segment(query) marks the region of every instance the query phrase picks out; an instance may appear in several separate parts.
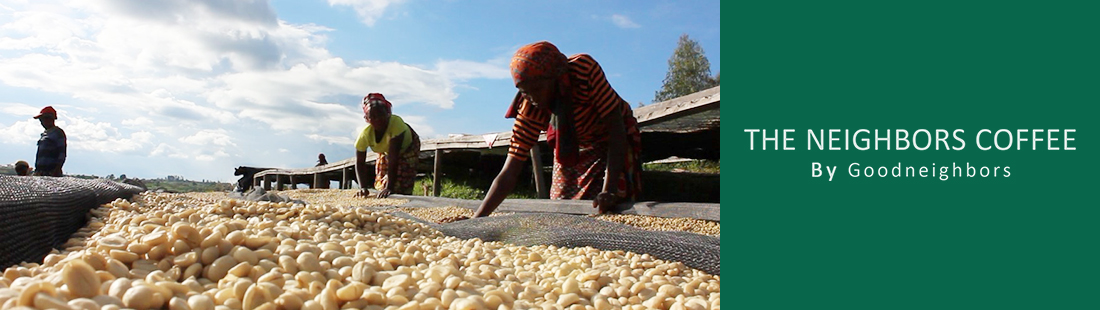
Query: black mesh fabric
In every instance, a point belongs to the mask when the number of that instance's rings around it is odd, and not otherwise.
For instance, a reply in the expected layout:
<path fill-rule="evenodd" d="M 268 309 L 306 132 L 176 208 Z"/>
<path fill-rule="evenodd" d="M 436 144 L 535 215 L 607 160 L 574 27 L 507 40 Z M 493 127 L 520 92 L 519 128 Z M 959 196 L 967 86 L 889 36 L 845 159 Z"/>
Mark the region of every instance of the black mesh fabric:
<path fill-rule="evenodd" d="M 463 239 L 478 238 L 484 241 L 499 241 L 520 246 L 551 245 L 561 247 L 591 247 L 602 250 L 620 250 L 649 255 L 662 260 L 681 262 L 687 266 L 715 275 L 720 275 L 720 238 L 685 232 L 648 231 L 626 225 L 599 220 L 584 216 L 544 213 L 519 214 L 478 218 L 443 224 L 430 223 L 416 218 L 408 214 L 396 212 L 395 215 L 416 220 L 432 227 L 447 235 Z"/>
<path fill-rule="evenodd" d="M 55 247 L 59 246 L 68 240 L 72 234 L 85 225 L 87 213 L 91 209 L 119 198 L 128 199 L 143 190 L 135 186 L 104 180 L 88 180 L 73 178 L 0 176 L 0 264 L 3 268 L 26 261 L 39 262 Z"/>

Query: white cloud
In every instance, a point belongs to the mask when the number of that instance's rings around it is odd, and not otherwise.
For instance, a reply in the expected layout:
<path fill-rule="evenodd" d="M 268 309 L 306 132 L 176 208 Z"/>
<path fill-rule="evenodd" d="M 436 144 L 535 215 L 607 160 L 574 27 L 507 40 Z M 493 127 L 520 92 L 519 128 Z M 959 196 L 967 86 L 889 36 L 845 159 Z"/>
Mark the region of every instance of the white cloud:
<path fill-rule="evenodd" d="M 6 46 L 24 46 L 26 52 L 0 58 L 0 84 L 70 95 L 79 100 L 114 108 L 124 108 L 122 117 L 132 119 L 147 116 L 158 121 L 198 125 L 214 120 L 221 124 L 238 123 L 240 117 L 256 120 L 282 131 L 309 129 L 312 133 L 328 132 L 360 123 L 355 107 L 327 101 L 340 96 L 361 96 L 364 89 L 386 89 L 388 98 L 397 105 L 418 104 L 447 108 L 454 107 L 456 81 L 480 78 L 508 78 L 507 58 L 483 63 L 463 60 L 440 60 L 434 71 L 396 62 L 362 61 L 349 62 L 331 55 L 325 48 L 327 28 L 315 25 L 294 25 L 278 20 L 268 3 L 263 1 L 181 1 L 145 2 L 99 0 L 88 2 L 66 14 L 33 11 L 17 14 L 16 21 L 0 26 L 0 38 L 10 41 Z M 379 11 L 390 5 L 389 1 L 334 1 L 329 4 L 351 6 L 362 12 Z"/>
<path fill-rule="evenodd" d="M 30 118 L 38 114 L 42 107 L 35 107 L 28 105 L 20 103 L 0 103 L 0 112 L 7 114 L 23 116 Z"/>
<path fill-rule="evenodd" d="M 633 21 L 628 17 L 624 15 L 616 14 L 611 15 L 611 21 L 617 26 L 621 28 L 627 29 L 634 28 L 640 28 L 641 26 Z"/>
<path fill-rule="evenodd" d="M 229 146 L 236 146 L 232 139 L 224 129 L 220 129 L 216 130 L 202 130 L 192 135 L 181 138 L 178 140 L 188 144 L 204 146 L 206 145 Z"/>
<path fill-rule="evenodd" d="M 212 161 L 221 158 L 225 158 L 229 157 L 229 154 L 223 151 L 215 151 L 214 153 L 210 154 L 201 154 L 195 157 L 197 161 Z"/>
<path fill-rule="evenodd" d="M 503 79 L 511 78 L 508 60 L 507 58 L 484 62 L 476 62 L 464 60 L 459 60 L 439 61 L 436 65 L 436 70 L 445 77 L 458 80 L 464 80 L 476 78 Z"/>
<path fill-rule="evenodd" d="M 337 57 L 329 52 L 327 34 L 335 30 L 316 24 L 295 24 L 279 19 L 269 1 L 174 0 L 154 1 L 98 0 L 38 0 L 34 1 L 5 1 L 0 9 L 0 84 L 17 95 L 31 94 L 29 98 L 61 98 L 61 102 L 0 103 L 0 143 L 32 147 L 43 128 L 32 118 L 42 106 L 51 104 L 63 112 L 60 124 L 69 135 L 70 149 L 110 153 L 125 152 L 163 159 L 213 160 L 217 164 L 244 158 L 248 165 L 273 166 L 286 164 L 241 155 L 244 149 L 268 147 L 273 155 L 279 143 L 351 145 L 355 135 L 349 131 L 365 125 L 356 100 L 372 89 L 382 89 L 394 105 L 443 109 L 453 109 L 458 94 L 455 89 L 473 79 L 508 79 L 508 57 L 486 60 L 439 59 L 433 64 L 413 64 Z M 371 25 L 402 0 L 329 0 L 331 7 L 352 7 L 364 23 Z M 424 138 L 436 135 L 429 118 L 401 114 Z M 154 175 L 180 174 L 165 168 Z M 184 163 L 170 169 L 186 169 Z"/>
<path fill-rule="evenodd" d="M 228 153 L 219 150 L 212 153 L 202 153 L 194 156 L 195 160 L 200 161 L 208 162 L 229 157 Z"/>
<path fill-rule="evenodd" d="M 321 102 L 326 98 L 341 95 L 361 97 L 364 89 L 386 89 L 386 97 L 397 106 L 416 103 L 452 109 L 456 95 L 453 82 L 437 72 L 399 63 L 365 61 L 351 66 L 339 58 L 331 58 L 308 65 L 297 65 L 285 71 L 250 71 L 223 75 L 218 79 L 225 84 L 209 92 L 207 99 L 221 109 L 239 111 L 239 116 L 260 121 L 278 130 L 337 131 L 362 124 L 361 113 L 356 105 Z"/>
<path fill-rule="evenodd" d="M 274 10 L 268 1 L 179 0 L 149 1 L 99 0 L 94 2 L 94 7 L 103 11 L 135 18 L 140 18 L 148 21 L 169 24 L 190 24 L 195 22 L 191 18 L 216 19 L 227 19 L 232 22 L 262 25 L 270 25 L 275 24 L 277 20 Z"/>
<path fill-rule="evenodd" d="M 57 126 L 65 130 L 69 149 L 94 151 L 110 153 L 127 152 L 133 152 L 141 150 L 150 144 L 155 137 L 152 133 L 145 131 L 130 132 L 128 137 L 108 122 L 97 122 L 77 116 L 71 116 L 57 121 Z"/>
<path fill-rule="evenodd" d="M 406 115 L 402 114 L 401 117 L 409 126 L 413 128 L 422 140 L 430 139 L 436 137 L 436 131 L 430 126 L 426 124 L 430 124 L 429 123 L 426 117 L 413 115 Z"/>
<path fill-rule="evenodd" d="M 121 123 L 124 126 L 132 128 L 152 127 L 155 123 L 150 119 L 146 117 L 138 117 L 136 118 L 123 120 Z"/>
<path fill-rule="evenodd" d="M 13 21 L 0 26 L 0 30 L 8 34 L 8 36 L 0 37 L 0 50 L 14 50 L 40 48 L 53 48 L 74 37 L 79 37 L 85 35 L 82 26 L 75 20 L 54 12 L 17 12 L 11 14 Z"/>
<path fill-rule="evenodd" d="M 149 155 L 152 157 L 157 157 L 164 156 L 172 158 L 185 159 L 189 157 L 181 153 L 178 148 L 164 143 L 160 143 L 162 144 L 157 145 Z"/>
<path fill-rule="evenodd" d="M 121 132 L 111 124 L 106 122 L 96 122 L 89 119 L 77 116 L 71 116 L 58 120 L 57 125 L 65 131 L 69 150 L 83 150 L 110 153 L 133 153 L 144 149 L 152 143 L 156 136 L 148 131 L 138 131 L 126 133 Z M 0 127 L 0 142 L 5 143 L 25 146 L 33 148 L 43 129 L 38 121 L 33 119 L 18 121 L 10 126 Z"/>
<path fill-rule="evenodd" d="M 43 130 L 43 129 L 38 121 L 33 119 L 30 119 L 16 122 L 10 126 L 0 127 L 0 142 L 9 144 L 24 145 L 28 145 L 33 146 L 38 139 Z"/>
<path fill-rule="evenodd" d="M 20 55 L 0 59 L 0 83 L 50 92 L 72 94 L 75 98 L 93 101 L 117 107 L 134 107 L 140 116 L 151 113 L 171 119 L 213 118 L 223 123 L 235 121 L 231 112 L 215 110 L 207 104 L 195 101 L 218 82 L 216 76 L 229 72 L 278 69 L 300 63 L 312 63 L 330 57 L 323 46 L 326 28 L 313 25 L 291 25 L 278 21 L 267 1 L 173 1 L 151 2 L 94 1 L 85 3 L 85 13 L 21 12 L 13 14 L 16 20 L 0 26 L 0 46 L 26 50 Z"/>
<path fill-rule="evenodd" d="M 344 136 L 326 136 L 315 134 L 310 134 L 305 136 L 312 140 L 325 142 L 329 144 L 342 145 L 349 146 L 353 146 L 355 142 L 353 138 Z M 280 153 L 284 151 L 284 149 L 280 149 Z"/>
<path fill-rule="evenodd" d="M 278 152 L 283 153 L 288 153 L 289 151 L 289 150 L 284 148 L 280 148 L 279 147 Z"/>
<path fill-rule="evenodd" d="M 362 23 L 366 24 L 368 26 L 373 26 L 378 19 L 383 15 L 387 7 L 404 2 L 404 0 L 328 0 L 329 6 L 348 6 L 352 7 L 360 18 Z"/>

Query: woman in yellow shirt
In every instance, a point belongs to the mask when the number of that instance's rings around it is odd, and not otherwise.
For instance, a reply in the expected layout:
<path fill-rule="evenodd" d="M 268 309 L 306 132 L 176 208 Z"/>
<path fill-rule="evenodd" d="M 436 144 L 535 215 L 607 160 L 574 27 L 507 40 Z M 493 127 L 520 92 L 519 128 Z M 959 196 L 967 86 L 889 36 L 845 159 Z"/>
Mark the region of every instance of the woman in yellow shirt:
<path fill-rule="evenodd" d="M 363 99 L 362 106 L 368 126 L 361 132 L 355 144 L 356 152 L 356 162 L 355 166 L 357 181 L 362 189 L 357 195 L 365 197 L 369 195 L 364 184 L 367 179 L 366 156 L 368 148 L 379 155 L 376 161 L 374 187 L 379 191 L 378 198 L 384 198 L 393 193 L 411 195 L 416 175 L 416 170 L 420 148 L 420 140 L 416 132 L 399 117 L 391 113 L 392 105 L 379 93 L 370 93 Z"/>

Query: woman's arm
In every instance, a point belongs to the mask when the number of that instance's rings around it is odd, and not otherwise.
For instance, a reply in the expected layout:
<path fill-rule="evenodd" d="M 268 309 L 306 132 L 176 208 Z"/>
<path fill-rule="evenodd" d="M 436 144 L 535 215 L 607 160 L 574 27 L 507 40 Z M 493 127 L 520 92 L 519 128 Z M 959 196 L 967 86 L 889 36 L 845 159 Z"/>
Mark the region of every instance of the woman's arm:
<path fill-rule="evenodd" d="M 406 133 L 402 133 L 390 139 L 388 150 L 386 156 L 387 156 L 388 164 L 386 174 L 386 187 L 380 191 L 378 197 L 381 198 L 385 198 L 393 193 L 395 185 L 395 178 L 398 173 L 398 168 L 401 163 L 402 155 L 400 152 L 401 146 L 401 142 L 403 142 L 403 138 Z"/>
<path fill-rule="evenodd" d="M 530 106 L 525 96 L 517 96 L 513 104 L 516 121 L 513 124 L 512 135 L 508 154 L 501 170 L 493 182 L 483 201 L 475 213 L 474 217 L 482 217 L 490 215 L 513 190 L 517 179 L 530 155 L 530 150 L 538 141 L 540 134 L 548 128 L 551 112 L 547 109 L 541 109 Z"/>
<path fill-rule="evenodd" d="M 490 215 L 511 192 L 514 188 L 516 179 L 523 168 L 525 161 L 508 156 L 502 169 L 492 184 L 482 203 L 475 213 L 474 217 L 482 217 Z"/>
<path fill-rule="evenodd" d="M 597 208 L 599 213 L 605 213 L 618 203 L 617 187 L 623 168 L 627 143 L 627 135 L 622 113 L 619 111 L 612 111 L 602 120 L 607 129 L 608 136 L 608 144 L 607 165 L 602 192 L 597 197 L 593 203 L 593 207 Z"/>
<path fill-rule="evenodd" d="M 367 152 L 363 151 L 356 151 L 355 171 L 356 179 L 361 189 L 356 195 L 357 196 L 367 197 L 369 194 L 368 188 L 370 188 L 365 184 L 373 184 L 373 181 L 366 182 L 367 180 L 367 173 L 365 161 Z"/>

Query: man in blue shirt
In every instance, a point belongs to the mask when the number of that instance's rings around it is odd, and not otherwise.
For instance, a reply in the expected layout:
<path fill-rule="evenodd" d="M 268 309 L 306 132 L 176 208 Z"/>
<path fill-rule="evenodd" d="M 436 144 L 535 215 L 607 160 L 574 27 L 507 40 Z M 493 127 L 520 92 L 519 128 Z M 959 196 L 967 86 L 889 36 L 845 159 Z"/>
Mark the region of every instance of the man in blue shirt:
<path fill-rule="evenodd" d="M 65 133 L 62 129 L 56 126 L 57 112 L 52 106 L 47 106 L 41 110 L 39 115 L 33 117 L 39 120 L 45 130 L 41 135 L 37 143 L 38 149 L 35 164 L 34 174 L 40 176 L 50 176 L 59 177 L 63 175 L 62 168 L 66 159 L 67 153 L 67 141 Z"/>

